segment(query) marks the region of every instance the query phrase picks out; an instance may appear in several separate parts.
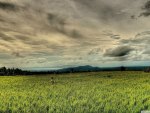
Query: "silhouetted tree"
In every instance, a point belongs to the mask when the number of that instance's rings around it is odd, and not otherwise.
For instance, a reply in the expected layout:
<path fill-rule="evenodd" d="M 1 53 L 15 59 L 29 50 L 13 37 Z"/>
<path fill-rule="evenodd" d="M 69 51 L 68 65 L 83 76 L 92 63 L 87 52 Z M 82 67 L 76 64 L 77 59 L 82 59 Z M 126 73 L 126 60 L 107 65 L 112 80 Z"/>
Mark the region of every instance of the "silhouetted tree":
<path fill-rule="evenodd" d="M 20 75 L 21 73 L 21 75 L 25 73 L 25 72 L 18 68 L 8 68 L 8 69 L 5 67 L 1 67 L 0 70 L 0 74 L 1 76 L 8 75 L 6 76 L 11 75 Z"/>
<path fill-rule="evenodd" d="M 123 66 L 121 66 L 120 69 L 121 71 L 125 71 L 127 69 Z"/>
<path fill-rule="evenodd" d="M 6 67 L 2 67 L 1 69 L 0 67 L 0 73 L 1 75 L 5 75 L 7 71 Z"/>

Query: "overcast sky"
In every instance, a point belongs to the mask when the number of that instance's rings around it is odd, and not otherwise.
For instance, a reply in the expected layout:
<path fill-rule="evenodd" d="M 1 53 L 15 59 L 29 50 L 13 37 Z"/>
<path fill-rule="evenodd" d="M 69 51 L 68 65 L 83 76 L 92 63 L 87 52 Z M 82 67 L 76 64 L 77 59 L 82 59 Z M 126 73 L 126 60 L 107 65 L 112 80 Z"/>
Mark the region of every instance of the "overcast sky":
<path fill-rule="evenodd" d="M 27 69 L 55 69 L 73 66 L 86 65 L 98 66 L 103 67 L 108 67 L 126 65 L 130 66 L 141 65 L 150 65 L 150 1 L 146 0 L 78 0 L 0 0 L 0 66 L 17 67 Z"/>

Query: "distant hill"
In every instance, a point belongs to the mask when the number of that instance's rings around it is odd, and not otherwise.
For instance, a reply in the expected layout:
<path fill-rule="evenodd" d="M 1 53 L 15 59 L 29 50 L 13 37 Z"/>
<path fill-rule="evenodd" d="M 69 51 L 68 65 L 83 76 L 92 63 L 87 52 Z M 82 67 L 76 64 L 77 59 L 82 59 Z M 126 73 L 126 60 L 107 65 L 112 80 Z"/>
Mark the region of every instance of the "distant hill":
<path fill-rule="evenodd" d="M 88 72 L 93 71 L 120 71 L 121 69 L 121 67 L 101 67 L 103 68 L 98 67 L 94 67 L 89 65 L 85 65 L 85 66 L 72 67 L 60 69 L 56 71 L 61 73 L 62 71 L 62 73 L 65 72 L 87 72 L 90 71 Z M 128 71 L 143 71 L 150 66 L 132 66 L 130 67 L 125 67 L 125 70 Z"/>
<path fill-rule="evenodd" d="M 102 69 L 98 67 L 93 67 L 89 65 L 84 66 L 72 67 L 71 67 L 58 70 L 56 71 L 61 72 L 81 72 L 94 71 L 101 71 Z"/>

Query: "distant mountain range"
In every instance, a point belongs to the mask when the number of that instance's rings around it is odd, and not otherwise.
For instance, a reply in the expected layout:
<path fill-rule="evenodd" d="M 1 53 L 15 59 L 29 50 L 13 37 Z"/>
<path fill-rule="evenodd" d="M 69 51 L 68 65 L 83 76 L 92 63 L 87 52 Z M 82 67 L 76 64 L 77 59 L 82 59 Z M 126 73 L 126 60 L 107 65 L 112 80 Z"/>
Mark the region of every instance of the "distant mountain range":
<path fill-rule="evenodd" d="M 59 72 L 80 72 L 95 71 L 120 71 L 122 68 L 122 66 L 118 67 L 94 67 L 89 65 L 85 65 L 85 66 L 72 67 L 60 69 L 56 71 Z M 124 66 L 125 70 L 130 71 L 142 71 L 149 67 L 150 66 L 134 66 L 130 67 L 125 67 Z"/>
<path fill-rule="evenodd" d="M 57 70 L 59 72 L 77 72 L 90 71 L 100 71 L 102 69 L 98 67 L 93 67 L 89 65 L 85 65 L 87 66 L 83 66 L 73 67 L 65 68 Z"/>

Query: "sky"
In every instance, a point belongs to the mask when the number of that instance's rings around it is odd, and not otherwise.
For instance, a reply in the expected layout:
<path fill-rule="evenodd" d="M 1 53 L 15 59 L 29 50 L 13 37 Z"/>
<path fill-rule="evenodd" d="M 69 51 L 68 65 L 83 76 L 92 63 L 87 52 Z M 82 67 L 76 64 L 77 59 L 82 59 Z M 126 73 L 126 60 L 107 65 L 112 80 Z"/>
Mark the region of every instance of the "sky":
<path fill-rule="evenodd" d="M 0 0 L 0 66 L 13 67 L 24 69 L 56 69 L 75 66 L 87 65 L 103 67 L 130 66 L 141 66 L 150 65 L 150 24 L 149 20 L 150 18 L 150 0 L 81 0 Z"/>

